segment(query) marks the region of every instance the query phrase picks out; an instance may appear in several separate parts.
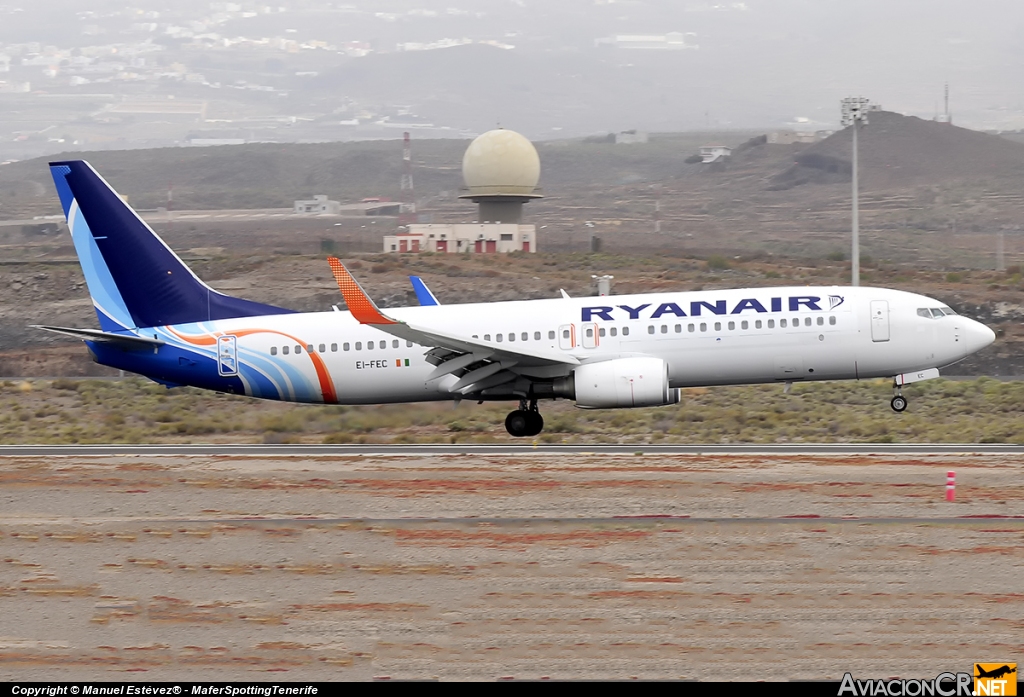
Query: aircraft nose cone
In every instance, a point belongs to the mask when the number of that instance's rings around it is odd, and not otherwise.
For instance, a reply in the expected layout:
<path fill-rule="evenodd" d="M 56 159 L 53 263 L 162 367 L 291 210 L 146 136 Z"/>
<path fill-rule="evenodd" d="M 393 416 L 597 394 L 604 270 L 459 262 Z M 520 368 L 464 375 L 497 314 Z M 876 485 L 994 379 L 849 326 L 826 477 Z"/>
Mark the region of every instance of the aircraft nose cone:
<path fill-rule="evenodd" d="M 987 326 L 979 322 L 973 320 L 969 320 L 965 329 L 965 338 L 966 348 L 972 353 L 980 350 L 988 346 L 994 342 L 996 337 L 995 332 Z"/>

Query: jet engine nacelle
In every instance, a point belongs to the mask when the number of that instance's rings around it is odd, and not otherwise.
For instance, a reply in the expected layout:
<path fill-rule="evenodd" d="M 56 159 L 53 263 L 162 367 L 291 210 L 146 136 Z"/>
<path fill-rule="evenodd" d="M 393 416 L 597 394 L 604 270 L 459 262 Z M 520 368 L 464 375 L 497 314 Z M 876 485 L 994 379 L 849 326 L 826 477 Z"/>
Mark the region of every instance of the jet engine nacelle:
<path fill-rule="evenodd" d="M 575 396 L 577 406 L 583 408 L 624 408 L 658 406 L 678 403 L 680 399 L 680 390 L 669 387 L 668 366 L 664 360 L 651 357 L 635 357 L 585 364 L 574 370 Z"/>

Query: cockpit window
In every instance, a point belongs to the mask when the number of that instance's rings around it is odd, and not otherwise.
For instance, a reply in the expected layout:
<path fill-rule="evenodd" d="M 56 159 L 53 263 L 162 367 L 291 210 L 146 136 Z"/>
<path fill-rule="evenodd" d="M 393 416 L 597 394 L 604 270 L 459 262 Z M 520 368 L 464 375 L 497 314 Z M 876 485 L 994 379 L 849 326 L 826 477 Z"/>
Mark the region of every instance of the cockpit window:
<path fill-rule="evenodd" d="M 942 306 L 938 308 L 917 308 L 917 315 L 927 318 L 940 318 L 946 315 L 957 315 L 952 309 L 947 306 Z"/>

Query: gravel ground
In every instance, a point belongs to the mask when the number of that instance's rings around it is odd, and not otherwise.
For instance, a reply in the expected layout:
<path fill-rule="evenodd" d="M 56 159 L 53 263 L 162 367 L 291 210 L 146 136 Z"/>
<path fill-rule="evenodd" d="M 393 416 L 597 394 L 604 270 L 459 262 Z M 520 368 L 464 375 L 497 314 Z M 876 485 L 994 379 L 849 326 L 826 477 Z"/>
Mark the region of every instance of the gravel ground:
<path fill-rule="evenodd" d="M 848 670 L 858 677 L 931 677 L 944 670 L 969 670 L 973 661 L 1015 661 L 1024 647 L 1024 458 L 1016 456 L 927 457 L 691 456 L 468 456 L 303 458 L 143 457 L 0 458 L 0 679 L 216 680 L 271 681 L 390 678 L 497 679 L 501 677 L 755 679 L 839 678 Z M 945 472 L 957 471 L 958 501 L 944 502 Z"/>

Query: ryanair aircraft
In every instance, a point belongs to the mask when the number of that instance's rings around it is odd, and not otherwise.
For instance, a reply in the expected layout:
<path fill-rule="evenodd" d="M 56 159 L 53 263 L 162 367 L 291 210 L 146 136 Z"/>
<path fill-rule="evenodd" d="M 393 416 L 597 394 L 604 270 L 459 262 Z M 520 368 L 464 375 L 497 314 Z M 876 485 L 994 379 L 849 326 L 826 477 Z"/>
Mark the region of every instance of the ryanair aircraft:
<path fill-rule="evenodd" d="M 547 399 L 571 399 L 581 408 L 651 407 L 679 403 L 681 387 L 800 381 L 893 377 L 892 409 L 901 413 L 908 405 L 901 386 L 938 376 L 938 368 L 963 359 L 994 342 L 993 330 L 928 297 L 900 291 L 865 287 L 788 287 L 569 298 L 442 306 L 419 281 L 420 306 L 380 310 L 337 258 L 328 259 L 349 311 L 302 313 L 221 294 L 201 281 L 86 161 L 67 161 L 49 165 L 99 320 L 100 330 L 45 326 L 39 328 L 81 338 L 98 364 L 138 373 L 169 387 L 185 385 L 274 400 L 348 405 L 471 399 L 519 402 L 504 423 L 511 436 L 534 436 L 544 428 L 537 402 Z"/>

